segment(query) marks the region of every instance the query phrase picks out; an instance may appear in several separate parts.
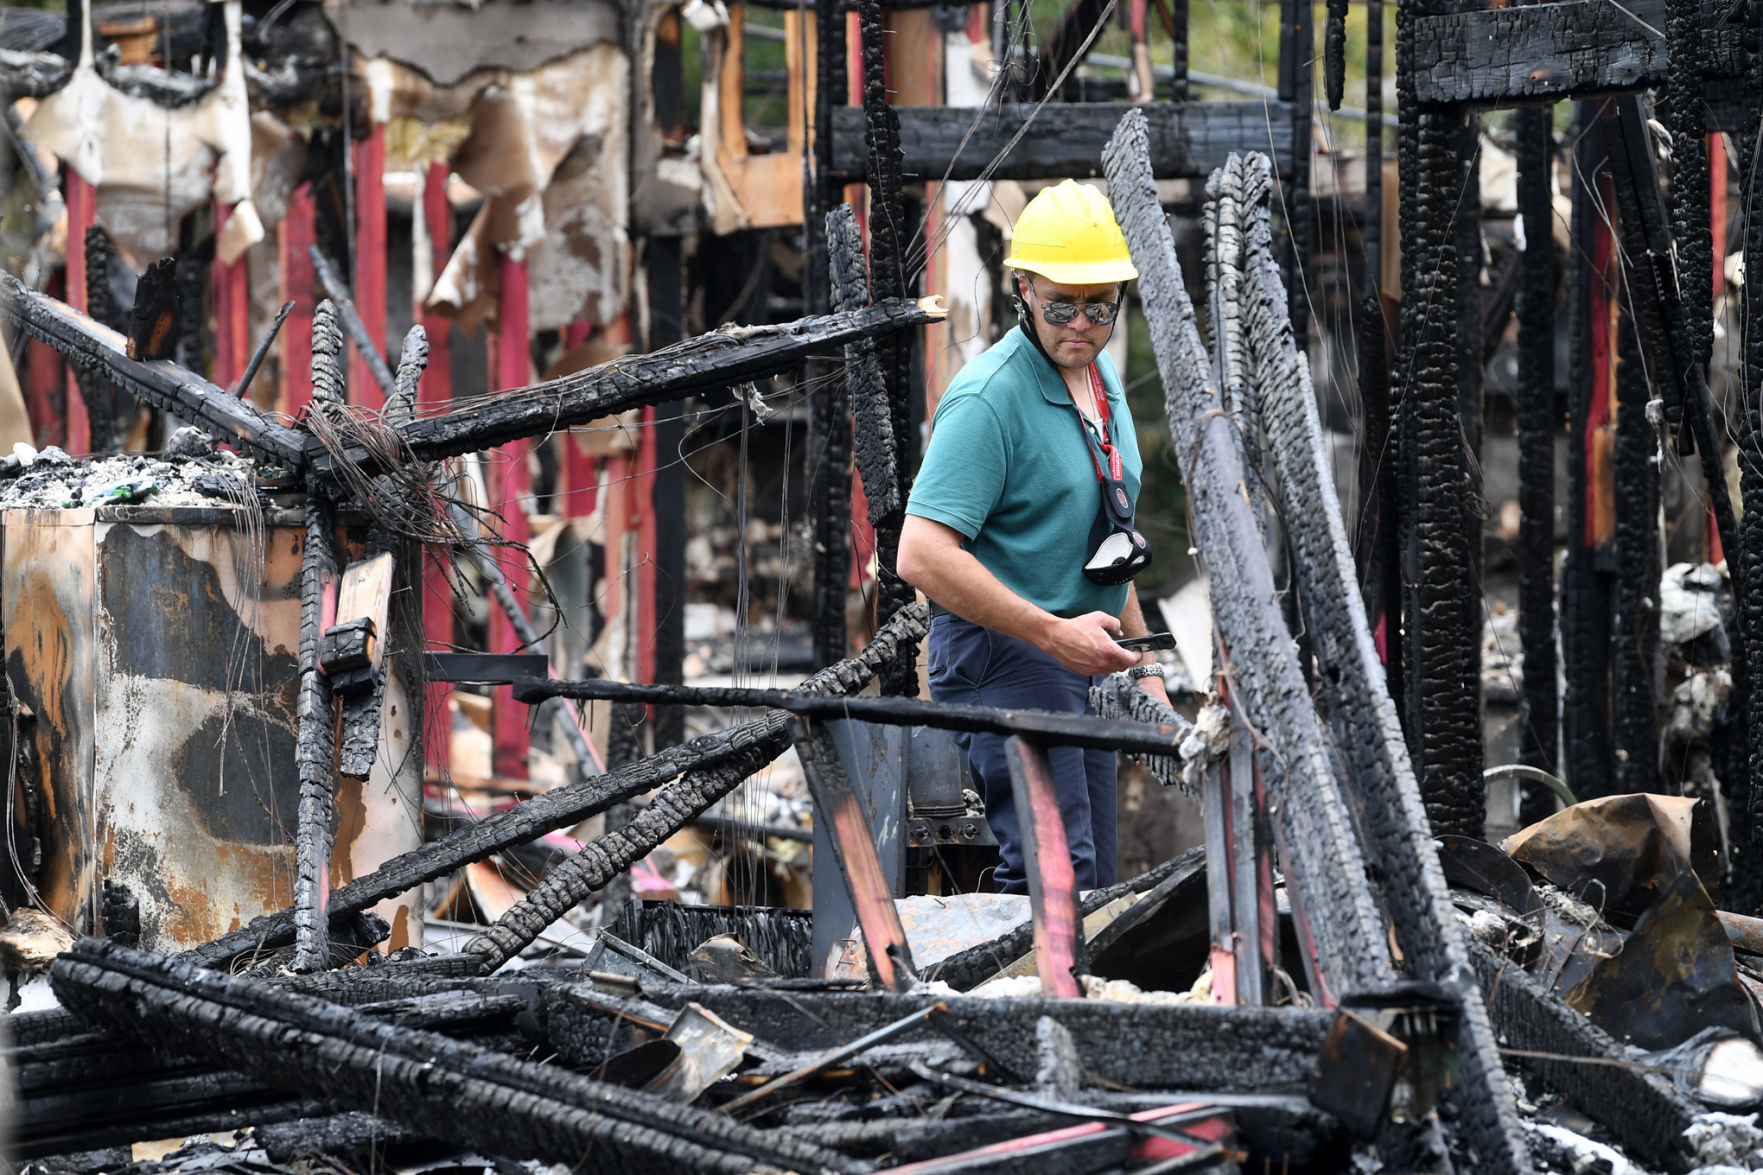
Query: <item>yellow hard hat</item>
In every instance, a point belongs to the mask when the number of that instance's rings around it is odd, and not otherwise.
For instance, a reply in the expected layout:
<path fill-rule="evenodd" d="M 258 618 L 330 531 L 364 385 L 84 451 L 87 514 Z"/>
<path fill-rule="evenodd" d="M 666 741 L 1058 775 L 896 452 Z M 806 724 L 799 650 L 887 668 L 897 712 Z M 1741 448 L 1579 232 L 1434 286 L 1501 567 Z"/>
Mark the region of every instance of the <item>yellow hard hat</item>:
<path fill-rule="evenodd" d="M 1027 205 L 1016 223 L 1010 254 L 1003 264 L 1012 268 L 1038 274 L 1060 284 L 1076 286 L 1126 281 L 1139 276 L 1107 198 L 1094 186 L 1067 180 L 1039 192 Z"/>

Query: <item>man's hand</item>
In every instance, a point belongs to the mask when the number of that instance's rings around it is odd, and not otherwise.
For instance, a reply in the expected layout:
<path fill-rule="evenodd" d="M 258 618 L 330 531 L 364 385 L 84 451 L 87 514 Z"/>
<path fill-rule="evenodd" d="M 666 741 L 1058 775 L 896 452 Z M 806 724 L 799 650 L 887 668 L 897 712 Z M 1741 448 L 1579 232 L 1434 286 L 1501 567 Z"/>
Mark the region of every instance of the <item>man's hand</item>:
<path fill-rule="evenodd" d="M 1120 620 L 1106 612 L 1096 611 L 1071 619 L 1054 619 L 1050 625 L 1045 643 L 1038 642 L 1045 651 L 1067 668 L 1082 675 L 1097 675 L 1124 671 L 1141 662 L 1141 654 L 1121 648 L 1113 639 L 1119 630 Z"/>

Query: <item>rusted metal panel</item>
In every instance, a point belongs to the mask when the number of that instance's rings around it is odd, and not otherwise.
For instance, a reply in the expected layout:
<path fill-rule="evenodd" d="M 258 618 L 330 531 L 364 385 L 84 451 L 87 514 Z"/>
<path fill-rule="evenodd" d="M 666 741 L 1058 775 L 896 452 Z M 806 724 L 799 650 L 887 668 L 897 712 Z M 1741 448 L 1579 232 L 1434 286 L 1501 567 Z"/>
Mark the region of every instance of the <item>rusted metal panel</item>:
<path fill-rule="evenodd" d="M 39 882 L 52 909 L 82 932 L 102 932 L 97 911 L 102 879 L 126 886 L 139 903 L 142 945 L 163 951 L 195 945 L 292 901 L 298 786 L 294 764 L 302 530 L 293 517 L 272 516 L 258 528 L 242 510 L 132 508 L 5 513 L 3 587 L 7 667 L 16 692 L 37 715 L 34 743 L 43 765 L 45 859 Z M 397 662 L 389 678 L 381 750 L 371 776 L 340 796 L 333 879 L 346 879 L 420 843 L 420 756 L 406 674 Z M 421 940 L 414 903 L 400 898 L 379 911 L 400 931 L 398 946 Z M 420 645 L 399 639 L 394 656 Z"/>

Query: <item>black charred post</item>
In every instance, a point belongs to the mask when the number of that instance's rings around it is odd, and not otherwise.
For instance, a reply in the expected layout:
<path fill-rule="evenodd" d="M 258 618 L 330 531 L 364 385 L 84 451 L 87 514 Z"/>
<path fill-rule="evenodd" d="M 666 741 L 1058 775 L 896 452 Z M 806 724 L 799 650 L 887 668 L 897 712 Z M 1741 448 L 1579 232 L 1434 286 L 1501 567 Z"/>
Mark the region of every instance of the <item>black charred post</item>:
<path fill-rule="evenodd" d="M 300 787 L 297 827 L 294 915 L 296 934 L 295 971 L 314 971 L 328 966 L 327 877 L 333 842 L 336 751 L 335 740 L 336 718 L 330 677 L 319 666 L 324 624 L 324 601 L 337 572 L 331 512 L 318 481 L 309 478 L 307 489 L 306 531 L 302 556 L 300 679 L 297 712 L 299 727 L 296 758 Z M 314 399 L 322 402 L 335 397 L 343 381 L 342 342 L 331 303 L 322 301 L 315 312 L 311 330 L 311 375 Z"/>
<path fill-rule="evenodd" d="M 1607 169 L 1602 135 L 1597 132 L 1602 103 L 1579 103 L 1575 115 L 1569 287 L 1570 342 L 1567 540 L 1561 578 L 1560 619 L 1565 675 L 1562 721 L 1566 780 L 1575 795 L 1585 800 L 1613 793 L 1608 684 L 1613 598 L 1608 555 L 1595 540 L 1588 505 L 1592 474 L 1588 457 L 1592 413 L 1606 389 L 1595 385 L 1593 355 L 1594 308 L 1604 293 L 1604 277 L 1592 264 L 1600 233 L 1604 232 L 1602 195 L 1592 187 Z"/>
<path fill-rule="evenodd" d="M 1190 23 L 1189 0 L 1170 0 L 1169 24 L 1172 41 L 1173 64 L 1170 88 L 1170 102 L 1185 103 L 1189 100 L 1189 39 Z"/>
<path fill-rule="evenodd" d="M 1517 306 L 1518 330 L 1519 535 L 1517 560 L 1519 580 L 1519 634 L 1526 671 L 1524 677 L 1525 720 L 1520 751 L 1522 763 L 1552 773 L 1559 771 L 1557 671 L 1554 586 L 1555 446 L 1561 423 L 1556 408 L 1554 353 L 1557 278 L 1552 234 L 1552 107 L 1536 107 L 1517 111 L 1518 199 L 1523 238 Z M 1525 789 L 1520 821 L 1526 825 L 1546 816 L 1554 805 L 1535 788 Z"/>
<path fill-rule="evenodd" d="M 285 1163 L 306 1159 L 329 1159 L 365 1148 L 421 1141 L 423 1134 L 363 1111 L 350 1111 L 345 1113 L 308 1117 L 255 1127 L 253 1136 L 272 1162 Z"/>
<path fill-rule="evenodd" d="M 128 358 L 145 361 L 174 358 L 182 327 L 182 294 L 177 279 L 176 261 L 172 258 L 163 258 L 149 264 L 137 280 L 134 299 L 129 312 L 126 352 Z"/>
<path fill-rule="evenodd" d="M 87 227 L 83 242 L 86 270 L 85 295 L 88 314 L 96 321 L 114 329 L 120 317 L 110 295 L 109 280 L 114 251 L 103 227 L 94 224 Z M 76 369 L 80 394 L 85 402 L 90 426 L 90 443 L 93 453 L 108 452 L 116 447 L 114 389 L 101 379 L 84 378 L 83 366 Z"/>
<path fill-rule="evenodd" d="M 1420 777 L 1432 832 L 1482 837 L 1485 830 L 1485 791 L 1482 774 L 1479 644 L 1478 601 L 1474 588 L 1474 537 L 1468 528 L 1470 484 L 1459 405 L 1457 347 L 1438 323 L 1455 320 L 1459 263 L 1454 244 L 1461 173 L 1458 145 L 1462 116 L 1452 110 L 1421 106 L 1416 98 L 1412 71 L 1399 66 L 1397 75 L 1403 300 L 1400 319 L 1399 420 L 1395 450 L 1401 504 L 1399 543 L 1403 553 L 1401 627 L 1404 726 Z M 1434 4 L 1412 0 L 1398 5 L 1398 62 L 1404 60 L 1404 42 L 1415 35 L 1415 21 L 1436 9 Z"/>
<path fill-rule="evenodd" d="M 1324 57 L 1324 88 L 1329 111 L 1339 111 L 1343 99 L 1345 75 L 1346 20 L 1349 0 L 1327 0 Z"/>
<path fill-rule="evenodd" d="M 1309 929 L 1315 953 L 1304 956 L 1314 989 L 1325 1000 L 1387 983 L 1393 973 L 1385 929 L 1368 885 L 1365 862 L 1330 758 L 1329 739 L 1321 727 L 1275 596 L 1271 567 L 1242 488 L 1244 480 L 1232 422 L 1228 419 L 1176 260 L 1174 243 L 1151 176 L 1145 116 L 1129 110 L 1104 155 L 1111 199 L 1140 276 L 1140 289 L 1166 391 L 1167 415 L 1189 497 L 1194 541 L 1215 585 L 1230 585 L 1213 593 L 1213 605 L 1221 639 L 1233 650 L 1232 669 L 1247 712 L 1283 769 L 1266 782 L 1293 891 L 1304 895 L 1295 914 Z"/>
<path fill-rule="evenodd" d="M 592 1150 L 597 1165 L 609 1171 L 706 1172 L 798 1171 L 819 1174 L 855 1169 L 843 1156 L 740 1125 L 724 1117 L 577 1076 L 555 1066 L 523 1062 L 440 1034 L 389 1025 L 324 1001 L 95 940 L 85 940 L 59 960 L 51 976 L 59 999 L 85 1018 L 147 1041 L 175 1040 L 177 1045 L 296 1093 L 321 1088 L 340 1108 L 365 1109 L 444 1140 L 514 1158 L 575 1162 Z"/>
<path fill-rule="evenodd" d="M 1483 386 L 1484 382 L 1482 270 L 1483 266 L 1482 203 L 1479 169 L 1481 115 L 1465 112 L 1456 131 L 1457 177 L 1453 245 L 1457 267 L 1455 347 L 1455 370 L 1459 421 L 1469 470 L 1479 469 L 1483 429 Z M 1466 623 L 1479 641 L 1483 611 L 1479 585 L 1483 560 L 1484 528 L 1479 494 L 1471 492 L 1462 501 L 1471 580 L 1460 597 L 1467 610 Z"/>
<path fill-rule="evenodd" d="M 892 519 L 896 527 L 904 507 L 898 471 L 900 452 L 882 358 L 874 340 L 863 339 L 846 345 L 844 355 L 845 398 L 853 416 L 856 467 L 866 487 L 878 487 L 869 499 L 868 518 L 879 529 Z M 852 208 L 843 203 L 827 215 L 827 230 L 831 284 L 835 311 L 856 309 L 869 301 L 868 282 L 863 269 L 862 239 Z"/>
<path fill-rule="evenodd" d="M 1740 521 L 1739 558 L 1746 584 L 1763 584 L 1763 411 L 1759 410 L 1758 392 L 1763 389 L 1763 290 L 1746 283 L 1742 307 L 1745 340 L 1743 402 L 1737 433 L 1743 514 Z M 1763 913 L 1763 766 L 1763 693 L 1754 680 L 1743 695 L 1744 728 L 1747 734 L 1748 769 L 1741 807 L 1746 815 L 1734 865 L 1736 908 L 1755 914 Z M 1739 592 L 1739 628 L 1747 666 L 1763 666 L 1763 596 L 1754 591 Z M 1763 273 L 1763 185 L 1749 184 L 1744 256 L 1747 272 Z M 1759 58 L 1750 90 L 1753 102 L 1763 101 L 1763 58 Z M 1745 168 L 1752 168 L 1763 155 L 1763 145 L 1753 143 Z"/>
<path fill-rule="evenodd" d="M 198 254 L 193 241 L 180 248 L 175 260 L 175 275 L 182 305 L 187 309 L 179 321 L 180 333 L 177 340 L 176 358 L 179 365 L 191 372 L 207 372 L 209 354 L 203 328 L 204 316 L 194 308 L 203 306 L 208 266 L 207 259 Z M 208 242 L 210 252 L 216 243 L 211 236 Z M 185 226 L 189 225 L 190 219 L 186 217 Z"/>
<path fill-rule="evenodd" d="M 1541 106 L 1518 110 L 1518 214 L 1523 225 L 1523 253 L 1518 264 L 1518 550 L 1518 634 L 1525 658 L 1525 720 L 1519 762 L 1552 773 L 1560 769 L 1560 707 L 1555 680 L 1555 444 L 1561 421 L 1555 410 L 1555 213 L 1551 204 L 1553 157 L 1552 108 Z M 1524 825 L 1544 818 L 1554 807 L 1535 789 L 1526 789 L 1519 816 Z"/>
<path fill-rule="evenodd" d="M 1666 0 L 1667 81 L 1668 119 L 1671 136 L 1671 225 L 1682 279 L 1679 283 L 1692 362 L 1705 369 L 1711 354 L 1713 335 L 1713 256 L 1710 226 L 1710 181 L 1707 148 L 1707 111 L 1702 89 L 1707 36 L 1701 0 Z"/>
<path fill-rule="evenodd" d="M 1618 325 L 1617 377 L 1618 406 L 1614 464 L 1616 561 L 1622 570 L 1617 580 L 1613 680 L 1615 744 L 1615 783 L 1619 793 L 1658 791 L 1658 737 L 1656 682 L 1659 677 L 1659 470 L 1657 462 L 1664 427 L 1662 402 L 1653 398 L 1632 315 L 1623 312 Z"/>
<path fill-rule="evenodd" d="M 654 678 L 659 683 L 680 683 L 684 677 L 687 578 L 685 551 L 687 536 L 684 462 L 667 456 L 655 473 L 651 504 L 658 520 L 655 586 Z M 682 244 L 679 237 L 651 237 L 644 246 L 649 291 L 648 342 L 651 351 L 675 344 L 683 337 L 684 279 Z M 681 453 L 685 435 L 685 401 L 675 400 L 658 405 L 655 424 L 657 452 L 666 455 Z M 677 708 L 662 708 L 655 713 L 654 745 L 675 745 L 685 740 L 685 713 Z"/>
<path fill-rule="evenodd" d="M 847 582 L 850 572 L 849 530 L 850 522 L 852 428 L 846 378 L 823 363 L 810 363 L 812 452 L 820 454 L 810 478 L 810 509 L 813 526 L 814 603 L 812 617 L 815 660 L 827 665 L 846 656 L 849 646 L 846 615 Z M 817 75 L 813 169 L 806 204 L 808 313 L 825 313 L 833 309 L 833 291 L 836 281 L 828 218 L 833 210 L 836 190 L 832 177 L 832 109 L 844 102 L 847 89 L 846 20 L 843 0 L 817 0 Z"/>
<path fill-rule="evenodd" d="M 1308 283 L 1308 266 L 1314 238 L 1314 218 L 1310 195 L 1314 77 L 1314 4 L 1309 0 L 1281 0 L 1278 97 L 1292 106 L 1290 173 L 1285 178 L 1282 206 L 1286 219 L 1287 249 L 1282 260 L 1290 317 L 1299 353 L 1307 352 L 1311 305 Z"/>
<path fill-rule="evenodd" d="M 856 5 L 862 46 L 864 112 L 870 198 L 870 293 L 876 302 L 905 297 L 909 288 L 907 251 L 910 235 L 903 195 L 899 117 L 887 100 L 883 22 L 879 0 L 858 0 Z M 875 528 L 878 599 L 877 624 L 882 624 L 915 599 L 915 593 L 897 574 L 897 549 L 910 480 L 913 394 L 912 338 L 904 332 L 877 340 L 882 376 L 887 392 L 892 441 L 890 461 L 892 476 L 888 496 L 898 501 L 895 509 Z M 884 668 L 881 691 L 889 696 L 917 693 L 916 654 L 909 651 L 898 663 Z M 862 411 L 854 395 L 853 409 Z"/>

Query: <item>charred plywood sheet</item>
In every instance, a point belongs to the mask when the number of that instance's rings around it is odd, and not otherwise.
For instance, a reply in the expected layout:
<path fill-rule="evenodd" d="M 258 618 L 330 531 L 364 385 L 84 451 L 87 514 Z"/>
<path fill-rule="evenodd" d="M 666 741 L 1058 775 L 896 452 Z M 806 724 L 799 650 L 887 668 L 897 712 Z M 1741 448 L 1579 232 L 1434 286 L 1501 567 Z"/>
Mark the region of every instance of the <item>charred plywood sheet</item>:
<path fill-rule="evenodd" d="M 285 522 L 253 528 L 238 510 L 124 508 L 99 511 L 7 511 L 3 518 L 6 663 L 16 691 L 39 717 L 33 737 L 42 766 L 44 864 L 38 881 L 52 909 L 82 931 L 98 933 L 98 901 L 105 878 L 125 886 L 138 905 L 143 945 L 167 951 L 203 942 L 292 901 L 298 790 L 294 761 L 302 527 Z M 414 749 L 419 712 L 401 672 L 390 674 L 380 753 L 370 777 L 340 794 L 332 879 L 346 880 L 420 844 L 420 752 Z M 404 931 L 400 945 L 420 942 L 420 920 L 409 897 L 384 902 L 378 912 Z"/>

